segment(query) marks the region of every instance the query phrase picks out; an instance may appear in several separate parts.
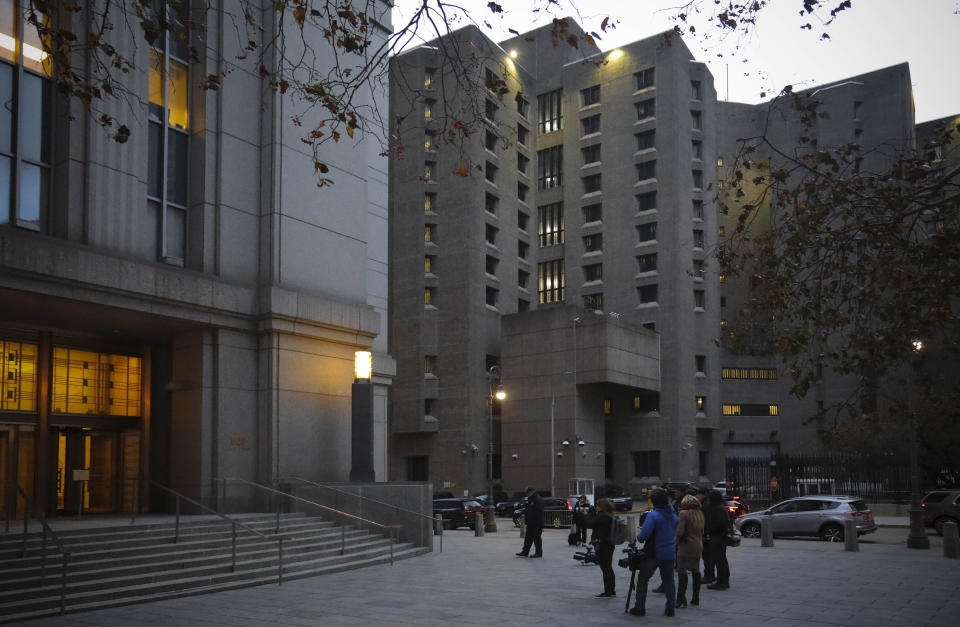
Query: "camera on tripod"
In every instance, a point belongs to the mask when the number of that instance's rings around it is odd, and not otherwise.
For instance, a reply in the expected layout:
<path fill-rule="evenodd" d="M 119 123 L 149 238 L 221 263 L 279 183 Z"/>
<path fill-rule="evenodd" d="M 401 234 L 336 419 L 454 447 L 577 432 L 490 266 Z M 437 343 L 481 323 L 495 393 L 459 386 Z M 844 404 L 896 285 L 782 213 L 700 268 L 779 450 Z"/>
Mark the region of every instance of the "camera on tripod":
<path fill-rule="evenodd" d="M 583 563 L 583 565 L 594 564 L 599 564 L 598 557 L 592 546 L 586 545 L 584 551 L 580 552 L 575 552 L 572 559 Z"/>
<path fill-rule="evenodd" d="M 647 557 L 644 547 L 640 547 L 634 542 L 630 542 L 627 547 L 623 549 L 624 556 L 618 561 L 618 565 L 622 568 L 628 568 L 632 571 L 638 570 Z"/>

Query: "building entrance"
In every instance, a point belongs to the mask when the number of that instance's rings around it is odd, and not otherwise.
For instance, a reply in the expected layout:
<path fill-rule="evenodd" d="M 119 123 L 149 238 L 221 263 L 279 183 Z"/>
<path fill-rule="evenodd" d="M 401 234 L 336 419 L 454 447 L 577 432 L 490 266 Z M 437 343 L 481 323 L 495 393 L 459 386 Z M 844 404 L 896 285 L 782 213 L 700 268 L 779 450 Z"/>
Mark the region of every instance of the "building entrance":
<path fill-rule="evenodd" d="M 133 430 L 111 430 L 69 427 L 53 428 L 51 441 L 56 447 L 56 453 L 53 457 L 56 461 L 56 509 L 58 514 L 73 515 L 80 511 L 86 514 L 129 513 L 134 506 L 140 459 L 139 431 Z"/>
<path fill-rule="evenodd" d="M 34 486 L 33 477 L 33 470 L 35 462 L 34 426 L 10 424 L 0 424 L 0 518 L 5 518 L 9 511 L 14 518 L 23 513 L 25 506 L 23 499 L 17 497 L 17 491 L 12 481 L 16 481 L 27 494 L 32 494 Z"/>

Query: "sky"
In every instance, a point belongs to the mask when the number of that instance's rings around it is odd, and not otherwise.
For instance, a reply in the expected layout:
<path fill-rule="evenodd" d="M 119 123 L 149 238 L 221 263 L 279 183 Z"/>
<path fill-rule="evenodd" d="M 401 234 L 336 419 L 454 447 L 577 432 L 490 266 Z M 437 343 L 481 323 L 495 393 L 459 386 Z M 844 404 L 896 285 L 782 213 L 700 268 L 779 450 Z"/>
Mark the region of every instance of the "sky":
<path fill-rule="evenodd" d="M 748 39 L 729 37 L 719 42 L 717 29 L 699 18 L 696 35 L 684 35 L 684 41 L 697 60 L 707 63 L 714 76 L 719 99 L 756 104 L 778 93 L 787 84 L 798 90 L 905 62 L 910 64 L 917 123 L 960 113 L 960 0 L 852 0 L 852 8 L 839 14 L 834 23 L 826 27 L 808 17 L 799 17 L 802 0 L 771 0 Z M 604 52 L 674 27 L 671 17 L 685 0 L 558 0 L 563 7 L 560 14 L 576 18 L 586 30 L 598 32 L 603 37 L 597 43 Z M 498 16 L 491 13 L 485 0 L 462 0 L 455 3 L 468 9 L 478 24 L 495 42 L 512 36 L 508 27 L 523 32 L 550 22 L 553 16 L 542 11 L 535 13 L 530 7 L 556 4 L 545 0 L 499 0 L 505 12 Z M 410 6 L 420 4 L 420 0 L 396 0 L 393 21 L 397 27 Z M 617 28 L 601 32 L 600 23 L 608 15 Z M 713 11 L 714 0 L 699 0 L 706 10 Z M 808 21 L 814 26 L 810 31 L 799 28 Z M 826 0 L 830 8 L 842 0 Z M 830 39 L 820 39 L 825 31 Z"/>

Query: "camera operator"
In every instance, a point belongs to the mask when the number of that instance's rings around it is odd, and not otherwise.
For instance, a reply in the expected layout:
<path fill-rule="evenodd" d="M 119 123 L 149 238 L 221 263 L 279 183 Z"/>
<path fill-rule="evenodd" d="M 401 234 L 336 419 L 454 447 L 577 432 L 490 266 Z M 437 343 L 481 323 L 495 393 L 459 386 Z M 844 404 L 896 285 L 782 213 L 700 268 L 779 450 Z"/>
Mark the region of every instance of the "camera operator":
<path fill-rule="evenodd" d="M 604 591 L 596 595 L 596 598 L 612 598 L 616 596 L 615 587 L 615 577 L 612 565 L 614 546 L 611 536 L 614 508 L 611 502 L 604 497 L 596 502 L 596 514 L 587 517 L 584 523 L 586 528 L 593 529 L 593 543 L 596 549 L 598 564 L 601 570 L 603 578 Z"/>
<path fill-rule="evenodd" d="M 652 541 L 654 559 L 647 559 L 637 571 L 636 604 L 630 610 L 630 614 L 644 616 L 648 582 L 655 571 L 659 569 L 666 593 L 666 602 L 665 615 L 675 616 L 675 590 L 674 567 L 676 555 L 676 531 L 678 524 L 678 518 L 669 505 L 667 493 L 661 489 L 655 489 L 650 497 L 654 508 L 647 515 L 642 527 L 637 536 L 637 541 L 642 542 Z M 651 548 L 648 542 L 646 549 L 649 553 Z"/>

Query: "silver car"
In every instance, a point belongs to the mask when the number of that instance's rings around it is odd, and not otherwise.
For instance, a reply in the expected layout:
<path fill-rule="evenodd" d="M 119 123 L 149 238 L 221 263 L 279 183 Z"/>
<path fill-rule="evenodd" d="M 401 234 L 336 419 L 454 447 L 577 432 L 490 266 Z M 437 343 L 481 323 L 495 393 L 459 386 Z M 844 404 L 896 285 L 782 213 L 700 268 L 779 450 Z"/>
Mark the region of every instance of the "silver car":
<path fill-rule="evenodd" d="M 818 536 L 827 541 L 842 541 L 844 537 L 844 524 L 846 520 L 855 520 L 858 536 L 875 532 L 877 528 L 871 511 L 861 498 L 852 496 L 818 495 L 794 498 L 784 501 L 764 510 L 748 514 L 736 519 L 734 523 L 744 537 L 757 539 L 761 534 L 761 520 L 767 519 L 772 523 L 774 536 Z"/>

